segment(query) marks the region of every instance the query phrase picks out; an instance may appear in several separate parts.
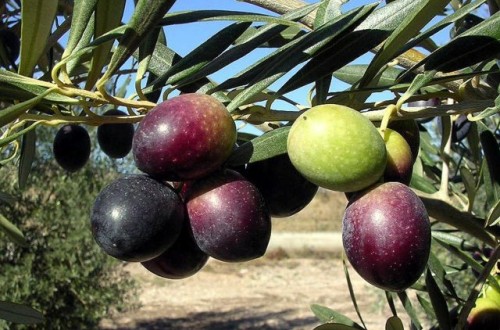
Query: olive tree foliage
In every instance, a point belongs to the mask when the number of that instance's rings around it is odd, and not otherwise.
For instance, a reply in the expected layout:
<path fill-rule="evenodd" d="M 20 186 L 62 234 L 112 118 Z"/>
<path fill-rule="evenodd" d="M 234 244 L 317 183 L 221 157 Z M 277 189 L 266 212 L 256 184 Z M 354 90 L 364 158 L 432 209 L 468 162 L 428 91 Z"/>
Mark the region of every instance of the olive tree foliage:
<path fill-rule="evenodd" d="M 99 162 L 77 173 L 63 174 L 54 160 L 41 159 L 36 161 L 29 182 L 30 187 L 21 193 L 16 183 L 15 164 L 5 165 L 0 171 L 2 178 L 0 185 L 4 197 L 10 196 L 8 203 L 4 200 L 1 206 L 2 218 L 10 218 L 23 234 L 13 241 L 8 239 L 1 233 L 0 250 L 0 287 L 1 315 L 6 321 L 0 320 L 0 329 L 29 329 L 42 327 L 46 329 L 61 329 L 96 328 L 101 320 L 114 310 L 125 310 L 135 302 L 130 295 L 135 292 L 134 281 L 117 261 L 103 253 L 95 243 L 90 232 L 88 220 L 89 207 L 98 191 L 118 175 Z M 37 325 L 41 318 L 37 313 L 19 304 L 23 304 L 43 313 L 43 324 Z M 48 132 L 38 132 L 39 138 L 54 136 Z M 52 144 L 47 139 L 43 144 Z"/>
<path fill-rule="evenodd" d="M 420 122 L 421 149 L 414 168 L 411 186 L 423 201 L 433 222 L 433 245 L 446 250 L 450 258 L 439 258 L 432 254 L 422 280 L 404 292 L 385 294 L 394 314 L 387 322 L 394 329 L 401 329 L 395 308 L 398 299 L 410 317 L 413 327 L 422 328 L 419 311 L 423 311 L 442 329 L 462 327 L 484 283 L 496 286 L 495 269 L 500 253 L 498 246 L 500 205 L 499 96 L 500 12 L 499 0 L 395 0 L 363 5 L 351 0 L 355 9 L 345 10 L 344 5 L 349 0 L 322 0 L 309 3 L 299 0 L 244 0 L 273 14 L 222 10 L 172 11 L 174 0 L 154 1 L 138 0 L 130 18 L 122 19 L 125 1 L 76 0 L 72 2 L 52 0 L 4 1 L 1 29 L 15 32 L 12 40 L 1 44 L 0 96 L 3 106 L 0 112 L 2 164 L 17 163 L 19 189 L 25 189 L 35 152 L 37 126 L 55 127 L 68 122 L 96 126 L 106 123 L 138 122 L 157 103 L 178 92 L 210 93 L 224 103 L 234 119 L 259 128 L 264 132 L 236 149 L 228 162 L 234 166 L 286 153 L 286 140 L 291 123 L 306 109 L 318 104 L 332 103 L 345 105 L 358 110 L 375 123 L 417 118 Z M 172 26 L 182 35 L 182 23 L 225 21 L 228 25 L 183 56 L 170 47 L 161 27 Z M 364 329 L 364 322 L 351 289 L 351 296 L 360 319 L 358 323 L 325 307 L 314 305 L 312 310 L 324 324 L 317 329 Z M 261 46 L 269 49 L 269 53 L 223 81 L 214 81 L 213 75 Z M 116 90 L 114 84 L 125 73 L 133 73 L 135 92 Z M 128 109 L 128 117 L 102 117 L 102 106 L 120 106 Z M 474 270 L 478 276 L 465 294 L 459 295 L 454 287 Z M 5 219 L 1 227 L 16 241 L 22 241 L 23 233 Z M 307 104 L 300 104 L 291 93 L 305 86 L 309 89 Z M 493 250 L 478 263 L 470 254 L 486 248 Z M 466 119 L 469 130 L 458 140 L 459 118 Z M 436 35 L 452 28 L 449 40 L 436 40 Z M 352 64 L 365 54 L 371 55 L 368 64 Z M 387 92 L 382 100 L 372 101 L 378 92 Z M 338 87 L 339 79 L 351 86 L 345 90 Z M 417 101 L 432 101 L 416 107 Z M 19 56 L 15 53 L 20 39 Z M 408 299 L 411 293 L 417 300 Z"/>

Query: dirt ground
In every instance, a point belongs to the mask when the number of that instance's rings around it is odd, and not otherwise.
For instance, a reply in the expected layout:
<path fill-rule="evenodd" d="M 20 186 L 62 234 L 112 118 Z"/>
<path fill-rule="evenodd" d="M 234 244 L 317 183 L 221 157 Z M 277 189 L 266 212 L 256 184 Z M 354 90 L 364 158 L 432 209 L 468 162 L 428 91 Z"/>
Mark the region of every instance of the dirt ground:
<path fill-rule="evenodd" d="M 359 319 L 351 301 L 341 259 L 340 222 L 345 200 L 343 196 L 325 193 L 320 191 L 312 203 L 292 219 L 273 219 L 273 232 L 270 245 L 264 257 L 253 261 L 242 263 L 226 263 L 211 259 L 200 272 L 189 278 L 181 280 L 168 280 L 150 273 L 139 264 L 130 264 L 125 267 L 140 284 L 139 296 L 140 308 L 126 313 L 116 314 L 102 322 L 101 330 L 163 329 L 224 330 L 258 329 L 262 330 L 279 329 L 288 330 L 313 329 L 320 324 L 310 308 L 311 304 L 320 304 L 340 312 L 359 323 Z M 382 291 L 370 286 L 349 267 L 352 284 L 367 329 L 384 329 L 386 319 L 392 315 Z M 409 324 L 404 312 L 400 314 L 405 324 Z"/>

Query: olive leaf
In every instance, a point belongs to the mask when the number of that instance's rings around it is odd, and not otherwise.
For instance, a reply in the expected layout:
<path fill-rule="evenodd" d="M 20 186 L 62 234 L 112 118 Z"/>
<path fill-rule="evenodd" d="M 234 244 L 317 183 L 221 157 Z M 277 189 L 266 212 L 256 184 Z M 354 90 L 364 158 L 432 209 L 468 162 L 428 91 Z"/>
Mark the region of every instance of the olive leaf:
<path fill-rule="evenodd" d="M 58 4 L 58 0 L 22 0 L 21 13 L 21 37 L 20 60 L 18 71 L 21 75 L 31 76 L 34 69 L 37 63 L 45 50 L 45 46 L 52 27 Z"/>
<path fill-rule="evenodd" d="M 12 302 L 0 301 L 0 318 L 9 322 L 25 324 L 34 324 L 39 323 L 45 321 L 42 313 L 28 306 Z"/>

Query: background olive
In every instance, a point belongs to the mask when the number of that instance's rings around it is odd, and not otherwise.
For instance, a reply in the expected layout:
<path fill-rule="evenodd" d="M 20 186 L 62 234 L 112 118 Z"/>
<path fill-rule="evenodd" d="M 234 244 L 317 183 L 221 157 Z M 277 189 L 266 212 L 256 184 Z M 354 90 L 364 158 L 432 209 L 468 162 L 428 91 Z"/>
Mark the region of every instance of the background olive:
<path fill-rule="evenodd" d="M 57 132 L 53 142 L 53 153 L 56 161 L 62 168 L 69 172 L 75 172 L 82 168 L 87 162 L 90 156 L 91 148 L 91 143 L 89 135 L 87 131 L 84 127 L 77 125 L 64 125 Z"/>

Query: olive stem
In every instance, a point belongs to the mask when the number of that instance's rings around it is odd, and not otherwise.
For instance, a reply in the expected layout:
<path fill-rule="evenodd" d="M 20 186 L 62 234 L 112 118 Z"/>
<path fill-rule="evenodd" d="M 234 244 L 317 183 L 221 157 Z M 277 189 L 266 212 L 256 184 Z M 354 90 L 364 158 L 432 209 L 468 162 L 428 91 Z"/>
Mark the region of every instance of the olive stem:
<path fill-rule="evenodd" d="M 390 105 L 388 105 L 384 111 L 384 113 L 381 124 L 379 130 L 383 137 L 385 136 L 385 130 L 386 130 L 390 120 L 393 115 L 398 112 L 398 108 L 396 105 L 392 104 Z"/>
<path fill-rule="evenodd" d="M 449 175 L 449 165 L 450 159 L 449 155 L 451 151 L 451 131 L 452 133 L 451 124 L 451 116 L 442 117 L 443 126 L 442 145 L 441 151 L 442 163 L 441 178 L 440 183 L 440 187 L 438 192 L 439 196 L 445 200 L 449 199 L 448 191 Z M 447 129 L 443 128 L 447 127 Z"/>

